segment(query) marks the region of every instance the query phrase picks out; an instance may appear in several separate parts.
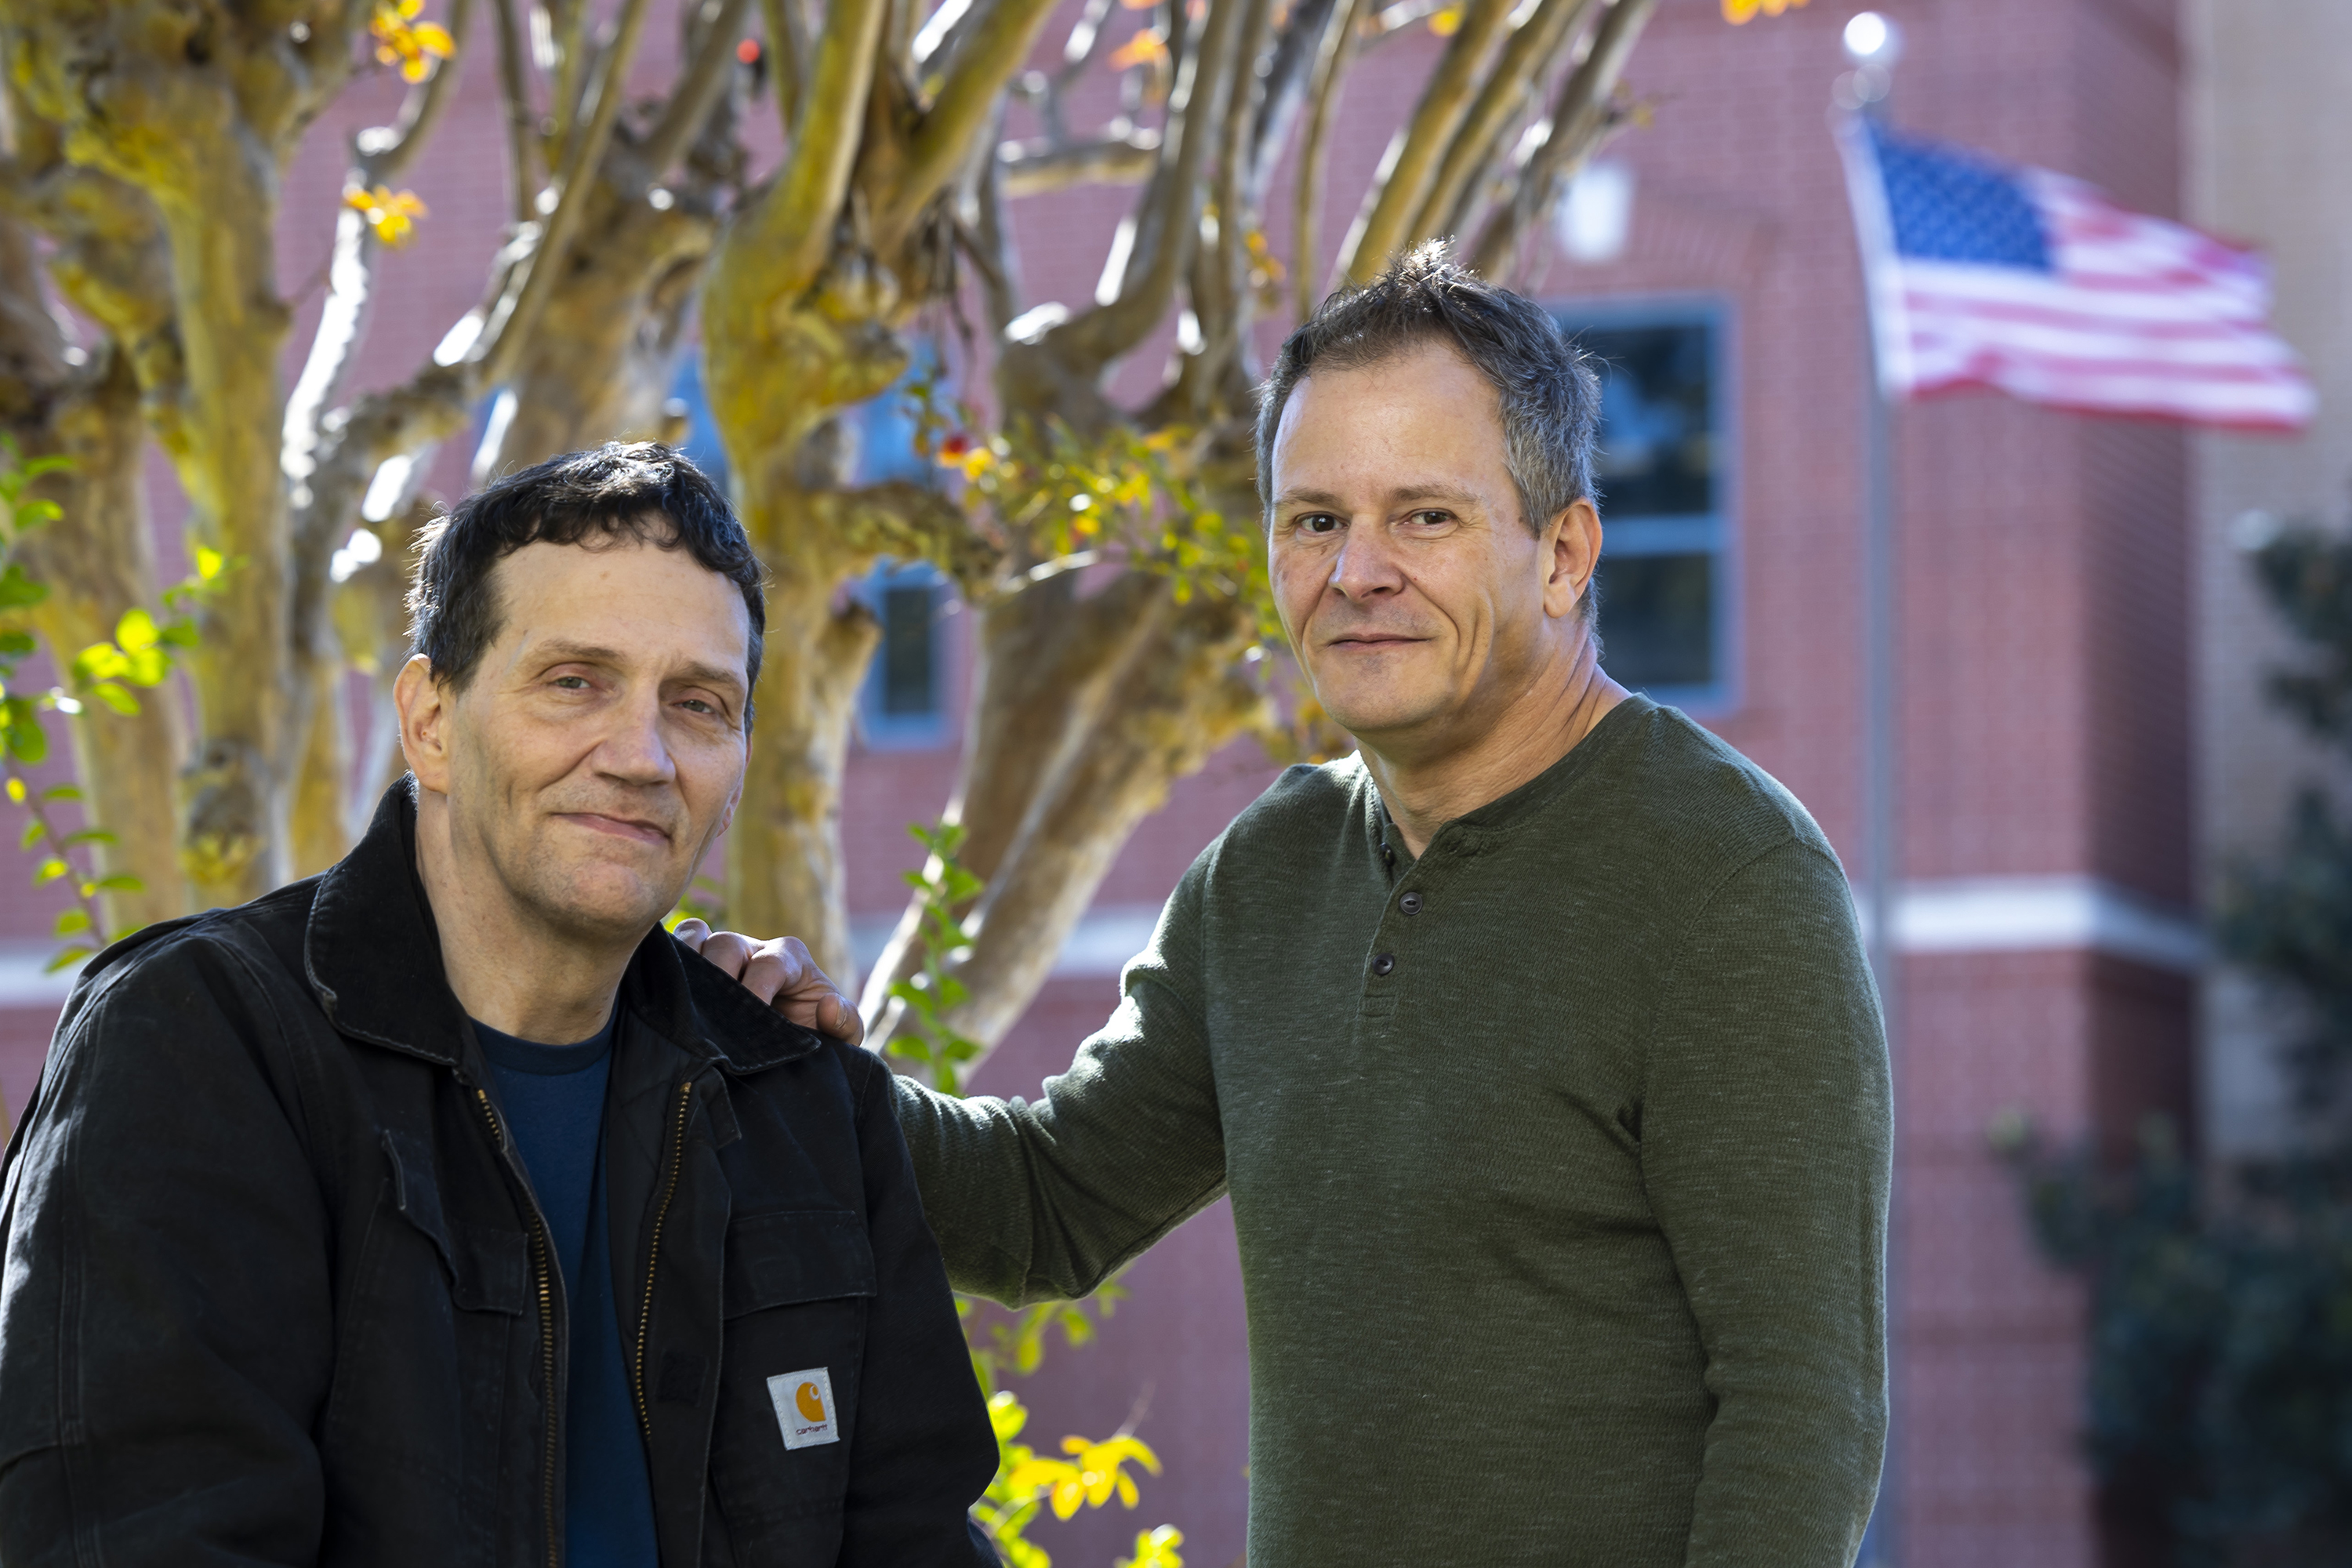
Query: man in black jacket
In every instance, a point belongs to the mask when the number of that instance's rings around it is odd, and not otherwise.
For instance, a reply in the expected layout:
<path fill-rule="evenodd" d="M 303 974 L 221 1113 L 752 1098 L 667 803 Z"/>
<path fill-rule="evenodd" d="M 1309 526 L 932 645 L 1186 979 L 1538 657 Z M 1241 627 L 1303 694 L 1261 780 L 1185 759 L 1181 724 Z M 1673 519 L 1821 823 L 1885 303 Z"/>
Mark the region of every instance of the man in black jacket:
<path fill-rule="evenodd" d="M 703 1563 L 930 1565 L 992 1563 L 966 1514 L 993 1472 L 995 1447 L 878 1062 L 803 1025 L 846 1028 L 843 1017 L 778 1017 L 658 927 L 737 805 L 764 621 L 760 572 L 743 532 L 707 479 L 662 447 L 614 447 L 556 459 L 488 488 L 428 532 L 413 596 L 416 648 L 397 686 L 410 767 L 347 860 L 249 905 L 149 929 L 93 961 L 68 1005 L 0 1192 L 0 1560 L 5 1563 L 688 1568 Z"/>

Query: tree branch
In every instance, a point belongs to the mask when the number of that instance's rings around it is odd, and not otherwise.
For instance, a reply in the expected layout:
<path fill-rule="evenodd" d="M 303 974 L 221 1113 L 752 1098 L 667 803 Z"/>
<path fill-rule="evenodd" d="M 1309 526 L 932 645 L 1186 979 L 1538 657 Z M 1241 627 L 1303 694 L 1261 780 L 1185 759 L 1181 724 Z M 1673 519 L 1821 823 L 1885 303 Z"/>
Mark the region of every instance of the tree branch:
<path fill-rule="evenodd" d="M 614 42 L 600 57 L 591 118 L 583 132 L 569 142 L 556 188 L 557 198 L 522 276 L 520 289 L 509 293 L 487 325 L 474 354 L 483 365 L 482 383 L 493 386 L 505 380 L 553 289 L 596 184 L 593 176 L 622 108 L 625 72 L 642 33 L 650 6 L 649 0 L 625 0 Z"/>
<path fill-rule="evenodd" d="M 362 131 L 353 140 L 361 180 L 365 184 L 388 183 L 400 177 L 437 129 L 456 94 L 468 54 L 467 45 L 474 0 L 450 0 L 446 26 L 456 47 L 451 57 L 438 61 L 425 80 L 414 86 L 405 97 L 394 125 Z"/>
<path fill-rule="evenodd" d="M 735 50 L 741 35 L 751 0 L 719 0 L 719 11 L 652 132 L 647 135 L 639 154 L 649 178 L 658 182 L 684 153 L 710 114 L 737 65 Z"/>
<path fill-rule="evenodd" d="M 762 0 L 767 38 L 773 57 L 771 81 L 775 96 L 782 132 L 789 149 L 793 144 L 798 132 L 798 117 L 808 95 L 807 69 L 812 48 L 800 0 Z"/>
<path fill-rule="evenodd" d="M 526 46 L 515 12 L 516 0 L 492 0 L 499 33 L 499 96 L 507 130 L 511 221 L 519 226 L 533 219 L 533 202 L 540 185 L 535 174 L 536 118 L 530 104 Z"/>
<path fill-rule="evenodd" d="M 1516 272 L 1522 239 L 1549 203 L 1559 180 L 1591 153 L 1608 128 L 1608 103 L 1624 64 L 1658 0 L 1615 0 L 1596 29 L 1587 57 L 1564 80 L 1553 104 L 1549 134 L 1528 159 L 1509 198 L 1499 205 L 1479 237 L 1469 265 L 1483 276 L 1505 282 Z"/>
<path fill-rule="evenodd" d="M 1451 236 L 1506 136 L 1522 120 L 1537 87 L 1571 41 L 1596 0 L 1541 0 L 1535 13 L 1507 39 L 1494 69 L 1452 141 L 1403 243 L 1409 246 L 1429 238 Z"/>
<path fill-rule="evenodd" d="M 1340 84 L 1354 57 L 1361 26 L 1373 0 L 1353 0 L 1336 10 L 1321 41 L 1308 93 L 1309 121 L 1302 142 L 1294 195 L 1294 238 L 1292 273 L 1297 315 L 1302 323 L 1312 315 L 1318 300 L 1314 280 L 1319 275 L 1318 237 L 1328 159 L 1328 131 L 1336 112 Z"/>
<path fill-rule="evenodd" d="M 1307 85 L 1319 59 L 1334 17 L 1343 16 L 1352 8 L 1347 0 L 1302 0 L 1285 18 L 1258 94 L 1250 137 L 1250 151 L 1244 181 L 1244 198 L 1253 211 L 1262 206 L 1265 191 L 1307 96 Z"/>
<path fill-rule="evenodd" d="M 1359 219 L 1342 246 L 1338 272 L 1340 277 L 1361 283 L 1376 274 L 1408 237 L 1410 221 L 1421 205 L 1438 161 L 1467 110 L 1470 92 L 1491 45 L 1513 9 L 1513 0 L 1469 0 L 1465 16 L 1428 82 L 1410 121 L 1396 134 Z"/>
<path fill-rule="evenodd" d="M 739 235 L 722 247 L 712 282 L 713 293 L 741 296 L 740 304 L 795 296 L 813 283 L 830 254 L 863 135 L 887 0 L 835 0 L 827 14 L 798 134 L 780 175 L 748 213 L 738 218 Z M 739 269 L 758 267 L 758 279 L 739 276 Z"/>
<path fill-rule="evenodd" d="M 1197 234 L 1202 170 L 1218 140 L 1248 0 L 1209 0 L 1209 16 L 1197 50 L 1187 54 L 1170 99 L 1159 171 L 1145 191 L 1138 215 L 1127 221 L 1132 242 L 1120 287 L 1115 297 L 1049 330 L 1040 345 L 1074 374 L 1090 376 L 1139 342 L 1159 323 L 1188 267 Z"/>
<path fill-rule="evenodd" d="M 1003 143 L 997 152 L 997 175 L 1003 195 L 1017 198 L 1091 184 L 1134 184 L 1148 179 L 1156 166 L 1162 142 L 1159 131 L 1144 127 L 1074 142 L 1057 143 L 1044 140 Z"/>
<path fill-rule="evenodd" d="M 1040 29 L 1053 9 L 1054 0 L 987 0 L 988 15 L 977 26 L 970 45 L 961 49 L 929 110 L 922 115 L 908 144 L 905 159 L 885 212 L 877 216 L 877 230 L 885 234 L 902 232 L 958 172 L 973 139 L 994 122 L 1004 84 L 1027 58 Z"/>

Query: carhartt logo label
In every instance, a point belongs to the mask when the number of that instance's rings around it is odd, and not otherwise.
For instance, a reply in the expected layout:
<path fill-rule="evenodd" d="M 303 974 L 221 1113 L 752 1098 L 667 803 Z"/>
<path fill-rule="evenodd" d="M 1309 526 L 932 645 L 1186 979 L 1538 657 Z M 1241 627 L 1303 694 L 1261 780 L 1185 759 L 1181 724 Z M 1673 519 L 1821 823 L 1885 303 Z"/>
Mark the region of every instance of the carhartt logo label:
<path fill-rule="evenodd" d="M 840 1434 L 828 1368 L 820 1367 L 771 1376 L 767 1383 L 787 1449 L 838 1442 Z"/>

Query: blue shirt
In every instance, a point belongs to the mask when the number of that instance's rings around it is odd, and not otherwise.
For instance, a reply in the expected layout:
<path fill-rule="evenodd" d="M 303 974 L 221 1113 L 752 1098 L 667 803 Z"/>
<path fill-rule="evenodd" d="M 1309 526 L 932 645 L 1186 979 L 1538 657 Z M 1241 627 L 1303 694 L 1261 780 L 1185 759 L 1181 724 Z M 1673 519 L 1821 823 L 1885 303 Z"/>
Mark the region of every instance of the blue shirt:
<path fill-rule="evenodd" d="M 520 1040 L 475 1023 L 505 1117 L 545 1219 L 570 1307 L 565 1529 L 568 1568 L 656 1568 L 657 1552 L 647 1458 L 630 1395 L 615 1301 L 605 1193 L 603 1133 L 614 1024 L 610 1020 L 599 1035 L 573 1046 L 550 1046 Z"/>

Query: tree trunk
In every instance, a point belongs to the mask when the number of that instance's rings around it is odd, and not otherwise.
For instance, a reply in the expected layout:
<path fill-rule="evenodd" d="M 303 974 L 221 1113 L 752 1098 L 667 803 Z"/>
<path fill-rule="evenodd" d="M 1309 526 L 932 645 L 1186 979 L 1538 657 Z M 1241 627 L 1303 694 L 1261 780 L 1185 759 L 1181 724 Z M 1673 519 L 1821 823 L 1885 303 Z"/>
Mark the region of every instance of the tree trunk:
<path fill-rule="evenodd" d="M 1178 607 L 1167 581 L 1139 573 L 1129 574 L 1156 598 L 1136 616 L 1143 634 L 1110 649 L 1112 667 L 1091 704 L 1081 690 L 1070 693 L 1092 717 L 1062 742 L 1056 765 L 1033 780 L 1022 801 L 1017 832 L 991 869 L 987 887 L 965 921 L 971 948 L 953 972 L 970 994 L 944 1017 L 947 1026 L 992 1048 L 1034 998 L 1118 854 L 1141 820 L 1163 804 L 1172 782 L 1190 773 L 1263 712 L 1264 696 L 1236 671 L 1239 656 L 1255 639 L 1255 621 L 1246 605 L 1198 599 Z M 865 994 L 875 1044 L 884 1044 L 902 1021 L 903 1008 L 887 999 L 887 981 L 914 972 L 920 954 L 912 940 L 895 943 Z M 1025 737 L 1010 722 L 998 731 L 998 744 L 1018 749 Z M 1045 693 L 1032 689 L 1032 710 L 1050 710 Z M 976 763 L 969 771 L 977 779 L 989 766 Z M 1081 622 L 1091 600 L 1068 617 Z"/>
<path fill-rule="evenodd" d="M 73 459 L 74 468 L 46 481 L 45 490 L 65 511 L 62 521 L 28 537 L 24 551 L 27 572 L 50 590 L 29 617 L 60 664 L 91 643 L 112 639 L 121 616 L 131 608 L 157 609 L 159 595 L 142 476 L 145 426 L 127 356 L 109 347 L 101 373 L 53 405 L 45 437 L 26 440 L 27 451 L 54 450 Z M 114 835 L 114 843 L 98 845 L 94 859 L 100 875 L 134 875 L 142 886 L 103 895 L 106 932 L 110 937 L 187 912 L 187 891 L 179 859 L 174 778 L 186 744 L 176 689 L 169 684 L 139 693 L 139 711 L 126 716 L 93 701 L 70 721 L 70 735 L 89 825 Z"/>
<path fill-rule="evenodd" d="M 798 934 L 827 973 L 846 978 L 853 973 L 840 839 L 841 789 L 857 689 L 879 634 L 872 616 L 857 605 L 832 607 L 838 575 L 797 564 L 778 567 L 768 595 L 768 633 L 763 666 L 755 691 L 755 724 L 740 805 L 727 840 L 727 914 L 731 925 L 750 932 Z M 764 560 L 792 561 L 778 537 L 774 507 L 748 505 L 745 517 Z"/>
<path fill-rule="evenodd" d="M 475 482 L 605 440 L 657 438 L 665 433 L 664 408 L 674 378 L 682 321 L 716 234 L 710 216 L 689 211 L 682 200 L 658 210 L 641 201 L 625 205 L 607 187 L 600 188 L 583 229 L 510 384 L 517 404 L 496 450 L 476 454 Z"/>

